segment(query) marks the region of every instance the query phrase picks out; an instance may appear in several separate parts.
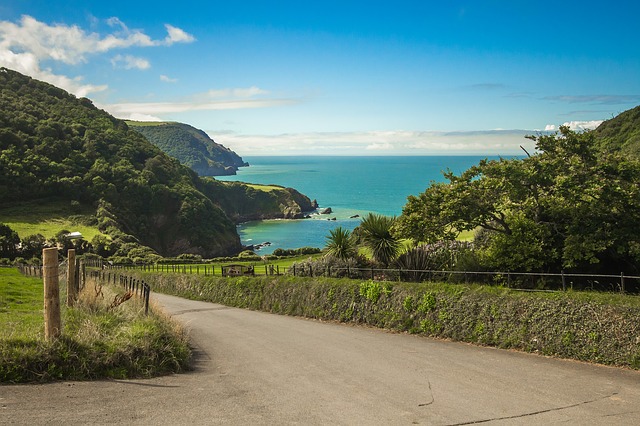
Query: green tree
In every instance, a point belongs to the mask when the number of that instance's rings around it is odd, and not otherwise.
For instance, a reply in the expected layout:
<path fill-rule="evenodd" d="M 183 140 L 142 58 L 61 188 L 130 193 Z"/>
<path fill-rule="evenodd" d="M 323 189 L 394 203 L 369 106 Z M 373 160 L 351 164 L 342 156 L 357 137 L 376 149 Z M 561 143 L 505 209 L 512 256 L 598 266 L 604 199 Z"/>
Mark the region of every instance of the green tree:
<path fill-rule="evenodd" d="M 615 152 L 598 151 L 593 132 L 576 133 L 563 126 L 559 134 L 531 136 L 536 143 L 536 154 L 523 159 L 484 160 L 457 176 L 449 172 L 444 175 L 449 182 L 432 185 L 422 195 L 410 197 L 395 228 L 398 235 L 420 242 L 432 242 L 442 239 L 453 239 L 462 230 L 484 229 L 476 239 L 491 267 L 527 271 L 566 268 L 606 272 L 635 271 L 640 255 L 640 229 L 636 225 L 640 219 L 640 163 Z"/>
<path fill-rule="evenodd" d="M 34 235 L 30 235 L 25 238 L 21 240 L 21 256 L 26 258 L 41 257 L 42 251 L 46 246 L 47 242 L 45 237 L 39 233 Z"/>
<path fill-rule="evenodd" d="M 20 241 L 18 234 L 7 225 L 0 223 L 0 258 L 8 258 L 12 259 L 16 256 L 17 252 L 17 248 Z"/>

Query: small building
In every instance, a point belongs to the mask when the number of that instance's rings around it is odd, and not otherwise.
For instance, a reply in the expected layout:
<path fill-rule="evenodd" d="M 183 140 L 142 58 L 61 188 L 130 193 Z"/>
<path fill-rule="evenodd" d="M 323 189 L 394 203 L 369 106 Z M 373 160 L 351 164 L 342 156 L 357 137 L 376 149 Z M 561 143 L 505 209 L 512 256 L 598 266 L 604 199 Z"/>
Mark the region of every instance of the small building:
<path fill-rule="evenodd" d="M 222 266 L 222 276 L 255 276 L 255 271 L 253 266 L 237 264 Z"/>

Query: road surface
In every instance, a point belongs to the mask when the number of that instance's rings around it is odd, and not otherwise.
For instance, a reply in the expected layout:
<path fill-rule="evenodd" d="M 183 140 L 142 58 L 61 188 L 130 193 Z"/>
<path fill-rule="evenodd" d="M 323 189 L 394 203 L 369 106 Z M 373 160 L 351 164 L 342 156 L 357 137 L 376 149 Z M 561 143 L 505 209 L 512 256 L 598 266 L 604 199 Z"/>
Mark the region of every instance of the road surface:
<path fill-rule="evenodd" d="M 155 298 L 172 316 L 188 325 L 195 350 L 195 370 L 189 373 L 144 380 L 84 382 L 66 382 L 41 385 L 0 386 L 0 424 L 235 424 L 240 425 L 279 424 L 383 425 L 548 424 L 640 425 L 640 372 L 606 367 L 382 331 L 375 329 L 268 314 L 156 294 Z"/>

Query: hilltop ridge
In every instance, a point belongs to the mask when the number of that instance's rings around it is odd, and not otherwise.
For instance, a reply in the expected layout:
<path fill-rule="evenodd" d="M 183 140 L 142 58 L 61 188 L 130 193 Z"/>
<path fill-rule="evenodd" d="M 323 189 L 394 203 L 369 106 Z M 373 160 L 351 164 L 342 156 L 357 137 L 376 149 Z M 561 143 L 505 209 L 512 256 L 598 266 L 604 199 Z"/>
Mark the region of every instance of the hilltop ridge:
<path fill-rule="evenodd" d="M 203 131 L 185 123 L 173 122 L 148 122 L 126 121 L 129 127 L 145 136 L 149 141 L 169 155 L 179 160 L 181 164 L 188 166 L 201 176 L 212 176 L 235 175 L 238 167 L 245 167 L 249 165 L 242 158 L 229 148 L 215 142 Z"/>

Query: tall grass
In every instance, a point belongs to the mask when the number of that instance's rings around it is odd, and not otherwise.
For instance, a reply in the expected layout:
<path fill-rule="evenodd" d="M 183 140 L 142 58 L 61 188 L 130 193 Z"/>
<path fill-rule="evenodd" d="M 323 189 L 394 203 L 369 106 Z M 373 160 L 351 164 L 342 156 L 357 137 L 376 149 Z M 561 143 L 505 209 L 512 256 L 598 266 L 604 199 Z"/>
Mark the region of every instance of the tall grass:
<path fill-rule="evenodd" d="M 21 277 L 16 270 L 4 269 L 0 278 L 0 382 L 11 383 L 59 380 L 85 380 L 103 378 L 123 378 L 146 377 L 186 370 L 189 366 L 190 354 L 187 335 L 181 327 L 163 314 L 159 308 L 152 306 L 150 315 L 145 316 L 142 304 L 135 297 L 110 309 L 118 289 L 101 287 L 96 283 L 90 282 L 81 293 L 75 308 L 62 308 L 63 333 L 60 338 L 52 342 L 44 341 L 42 305 L 42 281 L 38 279 Z"/>

